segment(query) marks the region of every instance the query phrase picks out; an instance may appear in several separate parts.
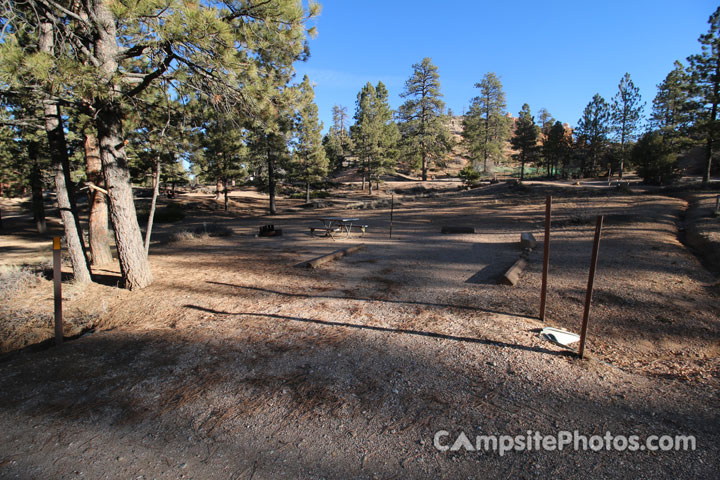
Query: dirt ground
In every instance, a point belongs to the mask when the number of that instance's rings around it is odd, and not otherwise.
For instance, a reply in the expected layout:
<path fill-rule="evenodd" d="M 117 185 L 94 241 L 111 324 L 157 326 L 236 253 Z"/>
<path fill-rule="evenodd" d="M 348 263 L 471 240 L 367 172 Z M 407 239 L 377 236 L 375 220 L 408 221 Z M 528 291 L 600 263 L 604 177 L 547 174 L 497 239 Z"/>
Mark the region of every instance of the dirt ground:
<path fill-rule="evenodd" d="M 67 321 L 96 328 L 59 348 L 27 349 L 4 357 L 0 365 L 0 476 L 4 478 L 548 478 L 714 478 L 720 470 L 720 299 L 714 277 L 678 239 L 678 224 L 688 204 L 679 198 L 611 189 L 511 188 L 503 184 L 467 191 L 438 182 L 432 195 L 397 194 L 390 240 L 389 208 L 344 210 L 342 201 L 321 209 L 301 208 L 301 201 L 280 200 L 280 215 L 264 218 L 262 196 L 234 196 L 229 214 L 217 209 L 210 197 L 181 195 L 189 214 L 180 224 L 159 225 L 150 256 L 156 282 L 137 293 L 117 289 L 118 269 L 99 270 L 103 284 L 82 289 L 66 284 Z M 436 450 L 432 438 L 437 431 L 473 435 L 575 432 L 586 435 L 694 435 L 698 441 L 696 451 L 528 451 L 507 453 Z M 531 255 L 527 269 L 517 287 L 496 285 L 496 278 L 518 258 L 520 232 L 530 231 L 541 241 L 545 193 L 554 194 L 547 323 L 537 321 L 542 269 L 542 244 Z M 550 324 L 579 333 L 596 215 L 606 215 L 588 335 L 589 360 L 578 360 L 570 351 L 540 338 L 539 329 Z M 49 280 L 41 278 L 6 296 L 0 313 L 7 325 L 34 315 L 49 333 L 52 296 Z M 356 216 L 370 226 L 366 236 L 332 240 L 308 235 L 320 216 Z M 365 249 L 313 271 L 300 266 L 307 259 L 363 242 Z M 201 234 L 170 242 L 173 233 L 213 223 L 233 230 L 231 236 L 211 237 Z M 4 234 L 0 250 L 16 259 L 37 255 L 37 250 L 17 251 L 22 235 Z M 257 227 L 270 223 L 283 230 L 283 237 L 257 238 Z M 477 234 L 442 235 L 443 225 L 472 225 Z M 367 198 L 346 192 L 352 202 Z"/>

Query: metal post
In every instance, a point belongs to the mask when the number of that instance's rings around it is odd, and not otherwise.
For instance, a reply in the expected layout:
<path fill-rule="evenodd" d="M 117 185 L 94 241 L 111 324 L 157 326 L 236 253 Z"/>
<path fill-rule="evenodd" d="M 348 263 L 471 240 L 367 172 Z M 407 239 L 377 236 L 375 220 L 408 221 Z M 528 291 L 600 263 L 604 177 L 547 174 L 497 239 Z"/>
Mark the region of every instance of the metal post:
<path fill-rule="evenodd" d="M 53 270 L 54 292 L 54 307 L 55 329 L 55 342 L 56 346 L 61 345 L 63 341 L 62 301 L 61 276 L 61 254 L 60 237 L 53 237 Z"/>
<path fill-rule="evenodd" d="M 539 320 L 545 321 L 547 289 L 547 282 L 549 266 L 549 254 L 550 238 L 551 218 L 552 196 L 548 195 L 546 198 L 545 221 L 544 248 L 543 270 L 542 277 L 541 298 Z"/>
<path fill-rule="evenodd" d="M 390 230 L 389 234 L 390 240 L 392 237 L 393 217 L 394 207 L 394 194 L 392 194 L 391 197 L 391 203 L 390 222 Z"/>
<path fill-rule="evenodd" d="M 578 354 L 579 358 L 583 358 L 585 346 L 587 329 L 593 290 L 595 276 L 598 258 L 599 245 L 602 227 L 603 225 L 603 216 L 601 215 L 597 217 L 590 270 L 586 294 L 581 333 L 579 349 Z"/>

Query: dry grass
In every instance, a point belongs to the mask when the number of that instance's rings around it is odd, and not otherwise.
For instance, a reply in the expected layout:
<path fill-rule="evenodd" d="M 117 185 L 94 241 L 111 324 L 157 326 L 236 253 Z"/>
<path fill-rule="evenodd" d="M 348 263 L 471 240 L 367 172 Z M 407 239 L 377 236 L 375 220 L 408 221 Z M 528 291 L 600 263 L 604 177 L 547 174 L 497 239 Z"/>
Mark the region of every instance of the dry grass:
<path fill-rule="evenodd" d="M 20 291 L 35 287 L 42 283 L 45 278 L 44 276 L 47 271 L 51 270 L 51 266 L 47 264 L 41 264 L 37 265 L 0 265 L 0 295 L 7 296 L 14 294 Z"/>

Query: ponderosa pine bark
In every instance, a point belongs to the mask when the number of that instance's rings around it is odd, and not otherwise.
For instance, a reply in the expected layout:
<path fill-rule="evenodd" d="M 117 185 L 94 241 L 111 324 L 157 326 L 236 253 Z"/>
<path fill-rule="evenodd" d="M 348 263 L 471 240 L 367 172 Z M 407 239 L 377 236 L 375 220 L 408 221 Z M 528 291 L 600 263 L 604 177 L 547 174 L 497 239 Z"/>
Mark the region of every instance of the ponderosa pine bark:
<path fill-rule="evenodd" d="M 108 202 L 105 194 L 94 189 L 90 189 L 89 196 L 90 211 L 89 216 L 89 225 L 88 230 L 92 266 L 107 265 L 113 261 L 109 243 L 108 216 Z M 102 170 L 102 166 L 97 138 L 91 134 L 86 134 L 84 142 L 88 180 L 98 187 L 106 188 Z"/>
<path fill-rule="evenodd" d="M 148 259 L 144 249 L 143 241 L 137 219 L 125 149 L 122 125 L 123 113 L 118 99 L 103 97 L 95 100 L 96 124 L 102 164 L 109 195 L 110 216 L 113 224 L 121 272 L 128 289 L 144 288 L 152 283 L 152 275 Z M 113 91 L 114 77 L 118 71 L 117 60 L 121 51 L 117 41 L 115 19 L 106 1 L 98 1 L 94 3 L 93 13 L 97 30 L 94 40 L 95 54 L 100 64 L 99 71 L 101 78 Z"/>
<path fill-rule="evenodd" d="M 115 237 L 122 275 L 125 280 L 125 286 L 130 289 L 143 288 L 152 283 L 152 276 L 138 223 L 125 151 L 125 144 L 122 136 L 121 107 L 113 102 L 107 102 L 99 108 L 96 122 L 102 163 L 109 195 L 110 216 L 114 227 Z"/>
<path fill-rule="evenodd" d="M 45 234 L 47 230 L 44 205 L 42 179 L 42 174 L 37 157 L 38 154 L 36 142 L 31 142 L 29 146 L 29 154 L 32 164 L 30 172 L 30 182 L 31 186 L 33 219 L 36 226 L 37 233 L 41 234 Z"/>
<path fill-rule="evenodd" d="M 91 281 L 91 276 L 84 245 L 82 238 L 82 232 L 73 203 L 71 200 L 69 162 L 66 139 L 63 128 L 60 108 L 57 103 L 49 99 L 42 100 L 45 125 L 53 167 L 56 190 L 57 202 L 64 227 L 67 247 L 71 258 L 75 282 L 86 283 Z M 52 55 L 54 42 L 52 24 L 45 21 L 40 24 L 39 50 Z"/>

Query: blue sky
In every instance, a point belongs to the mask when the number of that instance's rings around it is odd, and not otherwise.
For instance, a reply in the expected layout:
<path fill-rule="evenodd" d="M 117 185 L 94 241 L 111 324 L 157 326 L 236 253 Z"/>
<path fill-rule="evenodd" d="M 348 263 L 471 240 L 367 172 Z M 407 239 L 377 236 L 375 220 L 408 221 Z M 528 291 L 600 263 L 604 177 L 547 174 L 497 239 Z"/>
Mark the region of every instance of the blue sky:
<path fill-rule="evenodd" d="M 718 6 L 716 2 L 703 0 L 545 1 L 478 1 L 321 0 L 322 13 L 314 23 L 319 31 L 317 37 L 310 41 L 311 59 L 296 66 L 299 81 L 305 73 L 316 85 L 316 101 L 326 131 L 331 122 L 331 108 L 335 104 L 346 106 L 352 118 L 357 93 L 366 82 L 383 81 L 389 89 L 392 108 L 396 108 L 403 102 L 399 96 L 414 64 L 429 56 L 438 67 L 445 103 L 458 115 L 465 109 L 478 90 L 473 87 L 487 71 L 500 75 L 506 94 L 508 111 L 516 115 L 524 103 L 528 103 L 533 113 L 544 107 L 557 119 L 574 126 L 593 95 L 598 92 L 609 101 L 616 91 L 619 80 L 625 72 L 629 73 L 647 104 L 648 113 L 658 85 L 672 68 L 675 59 L 684 61 L 687 56 L 699 52 L 698 36 L 707 31 L 709 17 Z"/>

